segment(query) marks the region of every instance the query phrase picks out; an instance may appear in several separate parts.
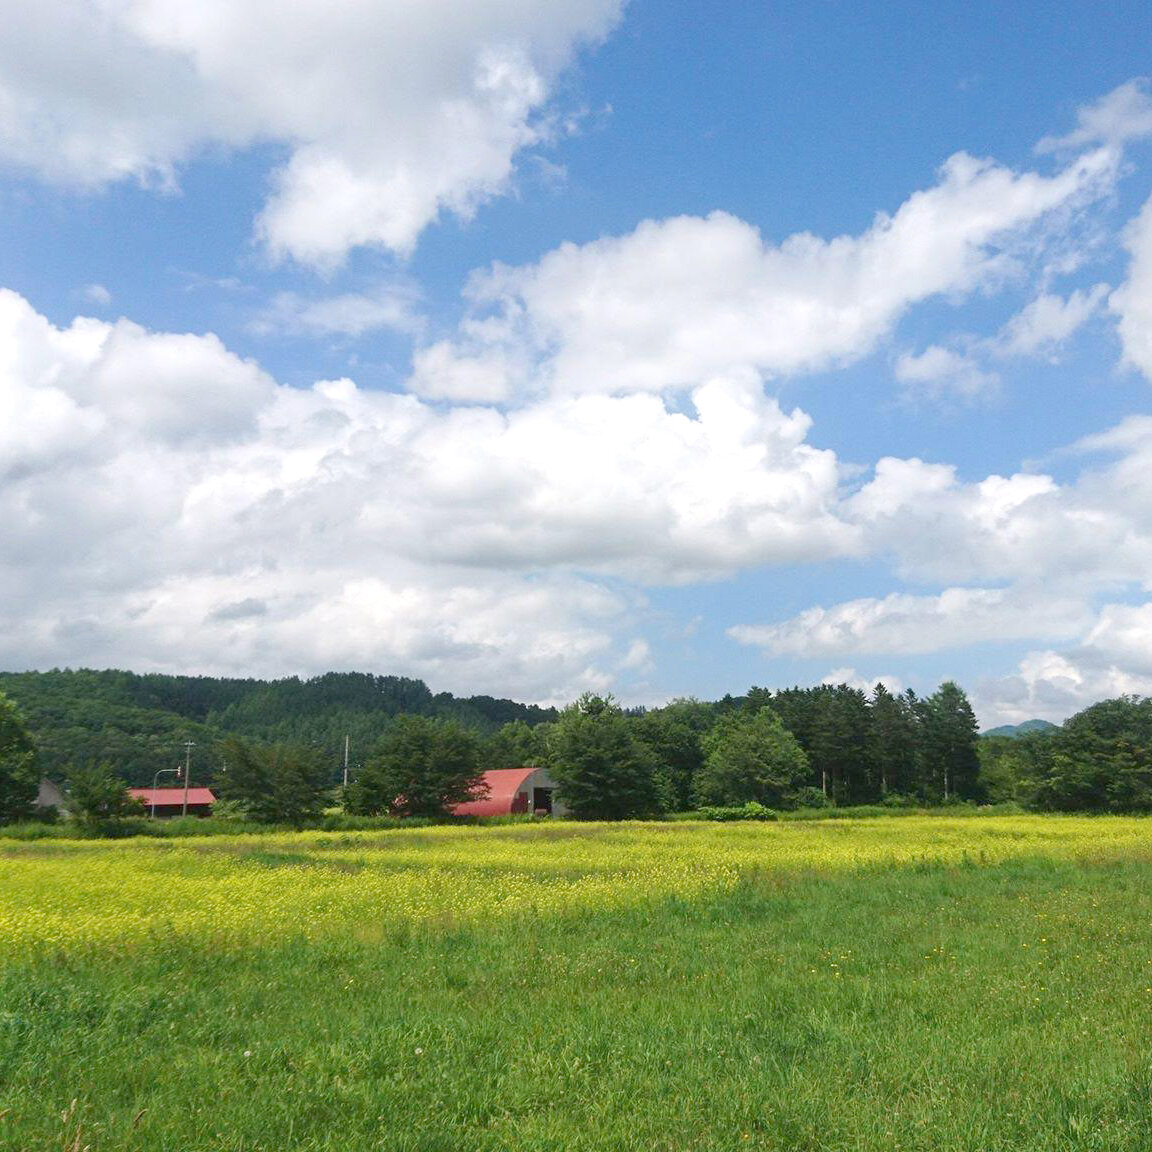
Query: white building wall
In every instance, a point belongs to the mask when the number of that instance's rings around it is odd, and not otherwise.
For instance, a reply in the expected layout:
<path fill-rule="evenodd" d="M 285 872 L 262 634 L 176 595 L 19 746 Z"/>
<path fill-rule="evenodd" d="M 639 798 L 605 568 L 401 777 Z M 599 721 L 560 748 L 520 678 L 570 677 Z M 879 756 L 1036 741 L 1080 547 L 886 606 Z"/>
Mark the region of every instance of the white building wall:
<path fill-rule="evenodd" d="M 538 768 L 526 780 L 522 788 L 528 791 L 529 811 L 533 810 L 534 789 L 539 788 L 552 789 L 552 815 L 561 816 L 567 815 L 569 810 L 559 799 L 556 792 L 556 785 L 546 768 Z"/>

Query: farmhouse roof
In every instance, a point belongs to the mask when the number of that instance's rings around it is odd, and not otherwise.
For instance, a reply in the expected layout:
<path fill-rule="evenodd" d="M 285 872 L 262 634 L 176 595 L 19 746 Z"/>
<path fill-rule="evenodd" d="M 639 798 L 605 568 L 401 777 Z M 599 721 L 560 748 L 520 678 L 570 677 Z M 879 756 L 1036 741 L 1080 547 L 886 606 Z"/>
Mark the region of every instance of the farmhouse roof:
<path fill-rule="evenodd" d="M 507 814 L 512 810 L 512 803 L 527 781 L 538 770 L 535 766 L 510 769 L 489 770 L 483 774 L 482 785 L 477 791 L 476 799 L 453 806 L 452 810 L 455 815 L 482 817 Z"/>
<path fill-rule="evenodd" d="M 184 788 L 132 788 L 128 790 L 130 795 L 140 800 L 147 806 L 182 806 L 184 802 Z M 201 806 L 214 804 L 217 798 L 208 787 L 191 787 L 188 791 L 188 806 Z"/>

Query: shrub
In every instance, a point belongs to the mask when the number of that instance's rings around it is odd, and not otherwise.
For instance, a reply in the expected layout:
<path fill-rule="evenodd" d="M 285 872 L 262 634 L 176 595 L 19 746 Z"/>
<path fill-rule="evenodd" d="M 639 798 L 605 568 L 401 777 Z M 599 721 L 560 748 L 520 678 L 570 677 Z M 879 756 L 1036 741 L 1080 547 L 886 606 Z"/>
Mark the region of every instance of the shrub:
<path fill-rule="evenodd" d="M 831 807 L 831 799 L 819 788 L 809 785 L 798 789 L 795 794 L 794 801 L 796 808 L 822 809 Z"/>
<path fill-rule="evenodd" d="M 755 801 L 750 801 L 740 806 L 707 806 L 699 808 L 695 814 L 698 819 L 720 822 L 743 821 L 772 821 L 780 819 L 777 812 Z"/>

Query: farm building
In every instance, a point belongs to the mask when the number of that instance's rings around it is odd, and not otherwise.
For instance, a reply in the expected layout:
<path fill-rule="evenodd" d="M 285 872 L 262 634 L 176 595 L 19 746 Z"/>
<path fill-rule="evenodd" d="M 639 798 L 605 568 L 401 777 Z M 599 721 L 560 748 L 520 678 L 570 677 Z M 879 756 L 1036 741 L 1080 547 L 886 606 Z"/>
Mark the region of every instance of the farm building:
<path fill-rule="evenodd" d="M 168 788 L 129 788 L 129 794 L 143 803 L 149 809 L 149 814 L 157 818 L 166 818 L 183 815 L 185 792 L 181 786 Z M 216 798 L 209 788 L 202 787 L 191 787 L 187 794 L 187 815 L 200 816 L 210 816 Z"/>
<path fill-rule="evenodd" d="M 483 817 L 531 812 L 564 815 L 567 809 L 554 796 L 555 784 L 545 768 L 523 767 L 522 768 L 493 770 L 484 773 L 483 781 L 488 793 L 477 799 L 453 806 L 452 810 L 454 815 Z"/>

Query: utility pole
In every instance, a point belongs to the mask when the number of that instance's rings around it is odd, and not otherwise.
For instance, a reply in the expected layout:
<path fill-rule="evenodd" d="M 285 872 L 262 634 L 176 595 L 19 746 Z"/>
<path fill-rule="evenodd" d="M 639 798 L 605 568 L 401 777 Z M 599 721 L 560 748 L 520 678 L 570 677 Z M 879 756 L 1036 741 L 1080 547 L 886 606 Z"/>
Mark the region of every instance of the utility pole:
<path fill-rule="evenodd" d="M 186 755 L 184 773 L 184 787 L 182 816 L 187 816 L 188 808 L 190 773 L 190 756 L 191 750 L 195 745 L 193 741 L 187 740 L 185 743 Z"/>
<path fill-rule="evenodd" d="M 346 734 L 344 754 L 343 779 L 343 786 L 346 790 L 348 785 L 350 736 Z"/>

